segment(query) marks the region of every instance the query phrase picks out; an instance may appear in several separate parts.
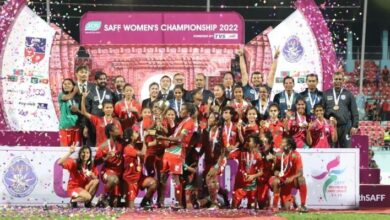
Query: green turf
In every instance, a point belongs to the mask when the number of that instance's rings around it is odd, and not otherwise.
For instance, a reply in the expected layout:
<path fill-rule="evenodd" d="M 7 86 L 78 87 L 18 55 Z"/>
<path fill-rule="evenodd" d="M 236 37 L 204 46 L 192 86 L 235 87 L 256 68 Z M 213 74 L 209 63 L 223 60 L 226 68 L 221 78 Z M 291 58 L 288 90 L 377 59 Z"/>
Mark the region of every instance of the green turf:
<path fill-rule="evenodd" d="M 345 213 L 281 213 L 277 215 L 288 219 L 289 220 L 318 220 L 316 219 L 325 220 L 333 220 L 337 219 L 344 220 L 372 220 L 390 220 L 390 215 L 388 214 L 377 214 Z"/>

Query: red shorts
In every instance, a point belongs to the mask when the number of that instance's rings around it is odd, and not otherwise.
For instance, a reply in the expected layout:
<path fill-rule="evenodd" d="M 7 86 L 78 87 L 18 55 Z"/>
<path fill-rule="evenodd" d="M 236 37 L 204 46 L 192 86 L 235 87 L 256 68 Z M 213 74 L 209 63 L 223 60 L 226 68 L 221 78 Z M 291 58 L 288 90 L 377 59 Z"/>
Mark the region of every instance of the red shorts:
<path fill-rule="evenodd" d="M 176 174 L 181 175 L 183 172 L 183 159 L 180 155 L 176 155 L 168 152 L 166 152 L 163 157 L 163 167 L 161 171 L 162 173 L 170 171 L 170 174 Z"/>
<path fill-rule="evenodd" d="M 266 182 L 258 182 L 257 189 L 257 200 L 262 203 L 264 203 L 269 199 L 268 194 L 269 191 L 271 187 L 270 186 L 268 182 L 268 181 Z"/>
<path fill-rule="evenodd" d="M 61 128 L 59 132 L 60 142 L 61 146 L 70 146 L 75 142 L 79 142 L 80 140 L 80 131 L 78 127 L 71 127 L 73 128 L 62 129 Z"/>
<path fill-rule="evenodd" d="M 146 177 L 142 175 L 139 180 L 135 182 L 133 181 L 129 181 L 125 179 L 125 184 L 126 196 L 126 200 L 129 201 L 134 201 L 137 196 L 140 189 L 143 190 L 142 183 L 143 185 L 143 181 L 147 178 Z"/>
<path fill-rule="evenodd" d="M 248 204 L 251 205 L 247 207 L 253 206 L 255 202 L 256 190 L 246 191 L 244 189 L 240 188 L 234 191 L 233 200 L 233 204 L 238 205 L 240 204 L 243 198 L 247 197 L 248 199 Z"/>
<path fill-rule="evenodd" d="M 107 184 L 107 180 L 108 176 L 110 176 L 114 175 L 118 177 L 119 179 L 119 183 L 120 181 L 120 174 L 119 174 L 116 172 L 112 170 L 108 169 L 105 169 L 107 170 L 101 172 L 101 177 L 104 184 Z M 114 188 L 112 192 L 113 195 L 116 196 L 120 196 L 121 192 L 120 187 L 121 189 L 120 184 L 117 184 Z"/>
<path fill-rule="evenodd" d="M 292 202 L 292 198 L 291 194 L 292 190 L 295 186 L 293 181 L 290 183 L 286 184 L 285 181 L 287 177 L 280 177 L 272 176 L 269 180 L 269 184 L 272 186 L 273 180 L 274 181 L 277 177 L 280 181 L 280 185 L 281 189 L 280 194 L 282 202 L 283 203 L 288 202 L 286 201 Z M 271 186 L 271 190 L 272 190 L 272 188 Z"/>
<path fill-rule="evenodd" d="M 72 198 L 71 199 L 77 198 L 81 191 L 85 191 L 86 190 L 80 187 L 76 187 L 78 188 L 69 189 L 67 192 L 68 196 Z"/>

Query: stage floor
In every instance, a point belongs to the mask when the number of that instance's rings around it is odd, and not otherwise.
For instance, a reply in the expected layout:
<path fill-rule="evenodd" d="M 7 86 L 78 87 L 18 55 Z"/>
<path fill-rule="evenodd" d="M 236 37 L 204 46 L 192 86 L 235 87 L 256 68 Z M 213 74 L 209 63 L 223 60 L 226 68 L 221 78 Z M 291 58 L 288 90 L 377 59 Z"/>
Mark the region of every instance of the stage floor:
<path fill-rule="evenodd" d="M 123 208 L 94 208 L 90 209 L 80 208 L 75 209 L 59 206 L 51 206 L 45 207 L 41 206 L 29 207 L 17 207 L 4 205 L 0 207 L 0 219 L 19 219 L 23 220 L 28 219 L 111 219 L 139 219 L 162 220 L 173 219 L 171 220 L 182 219 L 240 219 L 238 220 L 267 219 L 275 220 L 284 219 L 341 219 L 345 220 L 366 219 L 390 219 L 390 208 L 384 209 L 371 209 L 349 210 L 311 210 L 307 213 L 289 212 L 279 212 L 275 213 L 270 211 L 241 209 L 237 210 L 228 209 L 212 210 L 203 209 L 199 210 L 187 210 L 173 211 L 169 209 L 156 209 L 151 211 L 147 211 L 139 209 L 132 210 Z"/>

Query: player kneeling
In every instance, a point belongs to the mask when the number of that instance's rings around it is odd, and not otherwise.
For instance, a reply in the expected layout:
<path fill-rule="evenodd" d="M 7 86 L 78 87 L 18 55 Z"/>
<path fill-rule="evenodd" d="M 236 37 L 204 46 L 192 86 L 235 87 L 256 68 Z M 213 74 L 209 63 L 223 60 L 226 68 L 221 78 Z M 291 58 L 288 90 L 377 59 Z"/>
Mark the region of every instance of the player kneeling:
<path fill-rule="evenodd" d="M 278 209 L 279 202 L 279 198 L 282 197 L 282 207 L 287 210 L 289 210 L 291 206 L 293 198 L 291 194 L 292 188 L 296 188 L 299 189 L 301 204 L 298 210 L 306 213 L 307 209 L 305 206 L 307 191 L 306 183 L 305 179 L 303 175 L 303 169 L 302 160 L 300 154 L 296 150 L 296 145 L 294 140 L 289 136 L 285 136 L 282 140 L 281 146 L 284 151 L 276 156 L 276 167 L 275 176 L 270 178 L 270 184 L 272 188 L 274 194 L 273 205 L 274 210 Z"/>
<path fill-rule="evenodd" d="M 98 176 L 98 172 L 96 168 L 93 168 L 92 157 L 91 149 L 86 146 L 80 148 L 77 160 L 68 157 L 74 153 L 76 149 L 77 143 L 73 143 L 69 150 L 58 162 L 58 164 L 69 171 L 70 175 L 68 183 L 67 192 L 71 199 L 72 207 L 77 207 L 77 202 L 85 202 L 85 207 L 91 207 L 91 201 L 96 193 L 97 187 L 99 183 Z"/>
<path fill-rule="evenodd" d="M 123 152 L 124 166 L 123 179 L 125 183 L 127 191 L 126 198 L 127 207 L 134 208 L 134 203 L 135 199 L 138 195 L 139 189 L 148 189 L 144 197 L 141 202 L 140 206 L 146 209 L 151 208 L 151 200 L 154 193 L 157 187 L 157 183 L 155 179 L 151 177 L 144 176 L 142 172 L 143 168 L 143 158 L 145 154 L 146 149 L 146 145 L 144 143 L 141 151 L 137 150 L 134 146 L 135 141 L 138 139 L 139 135 L 135 130 L 134 132 L 131 128 L 127 128 L 124 132 L 123 137 L 125 145 L 126 145 Z"/>

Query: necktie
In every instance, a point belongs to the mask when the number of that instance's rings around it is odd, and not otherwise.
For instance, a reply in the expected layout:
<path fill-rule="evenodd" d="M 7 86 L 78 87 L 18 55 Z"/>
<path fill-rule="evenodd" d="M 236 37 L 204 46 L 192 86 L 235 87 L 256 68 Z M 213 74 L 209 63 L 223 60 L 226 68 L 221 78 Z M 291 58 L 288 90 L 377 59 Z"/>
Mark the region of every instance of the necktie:
<path fill-rule="evenodd" d="M 84 84 L 82 84 L 82 93 L 85 93 L 86 91 L 86 85 Z"/>
<path fill-rule="evenodd" d="M 229 90 L 227 90 L 227 98 L 230 99 L 231 99 L 231 91 Z"/>
<path fill-rule="evenodd" d="M 180 113 L 181 106 L 181 102 L 179 100 L 178 105 L 178 113 Z"/>

